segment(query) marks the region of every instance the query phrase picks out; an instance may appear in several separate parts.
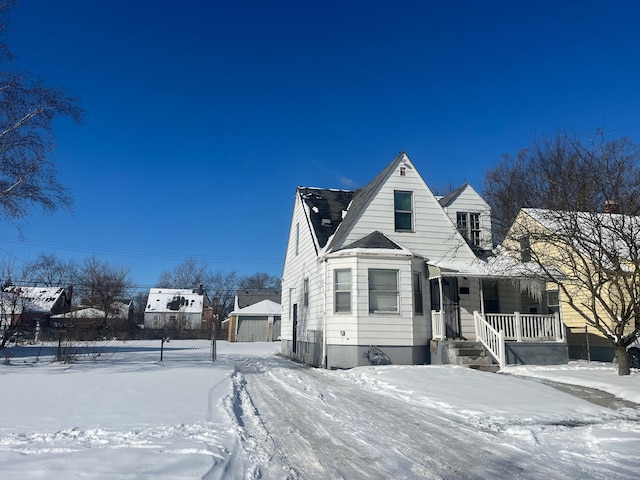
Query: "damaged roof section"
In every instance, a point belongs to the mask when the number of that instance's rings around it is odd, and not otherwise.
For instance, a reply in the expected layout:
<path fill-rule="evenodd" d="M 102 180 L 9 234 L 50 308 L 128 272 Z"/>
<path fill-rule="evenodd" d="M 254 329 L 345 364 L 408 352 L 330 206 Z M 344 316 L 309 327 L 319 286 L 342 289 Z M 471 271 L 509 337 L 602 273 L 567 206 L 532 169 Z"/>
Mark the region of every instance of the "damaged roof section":
<path fill-rule="evenodd" d="M 343 214 L 348 208 L 354 196 L 354 192 L 346 190 L 322 189 L 318 188 L 298 187 L 299 196 L 309 209 L 309 217 L 320 248 L 325 246 L 329 238 L 333 235 L 343 219 Z"/>

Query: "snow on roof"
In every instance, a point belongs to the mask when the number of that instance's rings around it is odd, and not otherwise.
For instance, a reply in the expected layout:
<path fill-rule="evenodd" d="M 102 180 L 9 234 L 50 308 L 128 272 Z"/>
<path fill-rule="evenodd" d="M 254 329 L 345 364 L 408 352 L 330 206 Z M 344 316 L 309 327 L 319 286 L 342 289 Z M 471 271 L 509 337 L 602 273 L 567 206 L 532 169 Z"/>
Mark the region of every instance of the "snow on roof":
<path fill-rule="evenodd" d="M 82 318 L 105 318 L 105 313 L 103 310 L 92 307 L 86 307 L 88 308 L 83 308 L 62 314 L 52 315 L 51 317 L 52 319 L 73 318 L 77 319 Z M 114 315 L 110 314 L 109 316 L 111 319 Z"/>
<path fill-rule="evenodd" d="M 282 311 L 281 305 L 270 300 L 264 300 L 244 308 L 231 312 L 232 315 L 280 315 Z"/>
<path fill-rule="evenodd" d="M 555 234 L 559 234 L 561 238 L 574 238 L 574 247 L 583 251 L 587 245 L 591 243 L 588 239 L 594 239 L 593 245 L 597 249 L 605 247 L 614 252 L 621 257 L 628 257 L 630 253 L 630 246 L 640 234 L 640 217 L 609 213 L 587 212 L 566 212 L 543 209 L 522 208 L 522 212 L 528 215 Z"/>
<path fill-rule="evenodd" d="M 191 289 L 151 288 L 150 292 L 145 310 L 148 313 L 169 313 L 173 312 L 186 313 L 202 313 L 204 296 Z"/>
<path fill-rule="evenodd" d="M 35 287 L 9 286 L 4 289 L 5 292 L 11 293 L 17 295 L 22 299 L 29 303 L 28 309 L 32 311 L 50 312 L 65 290 L 63 287 Z"/>

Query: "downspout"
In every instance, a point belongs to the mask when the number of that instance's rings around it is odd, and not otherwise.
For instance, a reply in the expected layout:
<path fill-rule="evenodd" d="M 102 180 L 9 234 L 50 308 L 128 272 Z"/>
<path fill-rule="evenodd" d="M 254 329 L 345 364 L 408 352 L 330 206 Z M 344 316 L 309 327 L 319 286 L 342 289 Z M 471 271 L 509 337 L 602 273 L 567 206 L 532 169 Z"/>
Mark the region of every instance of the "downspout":
<path fill-rule="evenodd" d="M 327 367 L 326 357 L 327 353 L 327 342 L 326 338 L 327 328 L 326 311 L 327 295 L 327 291 L 332 289 L 327 288 L 327 280 L 326 259 L 322 259 L 322 278 L 325 280 L 321 283 L 323 290 L 323 301 L 322 308 L 323 324 L 323 328 L 322 335 L 323 333 L 322 348 L 322 357 L 321 366 L 326 369 Z"/>

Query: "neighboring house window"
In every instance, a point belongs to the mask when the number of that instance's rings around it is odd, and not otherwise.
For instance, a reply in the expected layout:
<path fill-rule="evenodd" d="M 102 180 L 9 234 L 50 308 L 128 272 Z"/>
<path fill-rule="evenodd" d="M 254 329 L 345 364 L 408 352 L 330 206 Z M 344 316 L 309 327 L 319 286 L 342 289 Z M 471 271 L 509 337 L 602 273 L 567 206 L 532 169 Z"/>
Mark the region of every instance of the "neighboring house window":
<path fill-rule="evenodd" d="M 471 244 L 475 246 L 480 246 L 481 242 L 480 213 L 458 212 L 456 214 L 456 225 L 458 230 L 465 239 Z"/>
<path fill-rule="evenodd" d="M 400 191 L 394 191 L 394 204 L 395 226 L 395 231 L 413 231 L 413 227 L 412 196 L 412 192 Z"/>
<path fill-rule="evenodd" d="M 298 255 L 299 251 L 299 235 L 300 231 L 299 224 L 298 222 L 296 225 L 296 230 L 295 249 L 295 254 Z"/>
<path fill-rule="evenodd" d="M 398 313 L 398 270 L 376 269 L 369 269 L 369 309 L 370 313 Z"/>
<path fill-rule="evenodd" d="M 530 236 L 525 236 L 520 238 L 519 243 L 520 241 L 520 253 L 522 262 L 531 262 L 531 253 Z"/>
<path fill-rule="evenodd" d="M 547 290 L 547 307 L 549 313 L 555 313 L 559 312 L 559 290 Z"/>
<path fill-rule="evenodd" d="M 303 282 L 303 305 L 304 307 L 308 307 L 309 303 L 309 279 L 305 278 Z"/>
<path fill-rule="evenodd" d="M 421 274 L 418 272 L 413 272 L 413 287 L 414 307 L 414 311 L 416 315 L 423 315 L 423 304 L 422 281 Z"/>
<path fill-rule="evenodd" d="M 339 270 L 335 270 L 334 275 L 335 306 L 335 313 L 351 313 L 351 269 L 341 269 Z"/>

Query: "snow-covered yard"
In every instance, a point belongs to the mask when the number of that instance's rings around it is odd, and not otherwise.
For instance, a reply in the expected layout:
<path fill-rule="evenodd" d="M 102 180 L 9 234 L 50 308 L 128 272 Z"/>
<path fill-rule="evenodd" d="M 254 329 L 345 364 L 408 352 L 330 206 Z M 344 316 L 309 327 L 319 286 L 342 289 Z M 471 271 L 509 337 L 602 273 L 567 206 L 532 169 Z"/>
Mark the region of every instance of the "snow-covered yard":
<path fill-rule="evenodd" d="M 505 375 L 484 373 L 450 366 L 397 366 L 363 367 L 343 372 L 306 368 L 278 356 L 279 344 L 231 344 L 219 341 L 217 362 L 165 362 L 60 364 L 19 362 L 0 366 L 0 446 L 1 478 L 126 478 L 130 479 L 243 478 L 281 479 L 370 478 L 636 478 L 640 467 L 640 410 L 628 408 L 615 410 L 595 405 L 523 376 L 531 376 L 599 388 L 640 403 L 640 373 L 618 378 L 615 365 L 582 362 L 558 367 L 508 367 Z"/>

